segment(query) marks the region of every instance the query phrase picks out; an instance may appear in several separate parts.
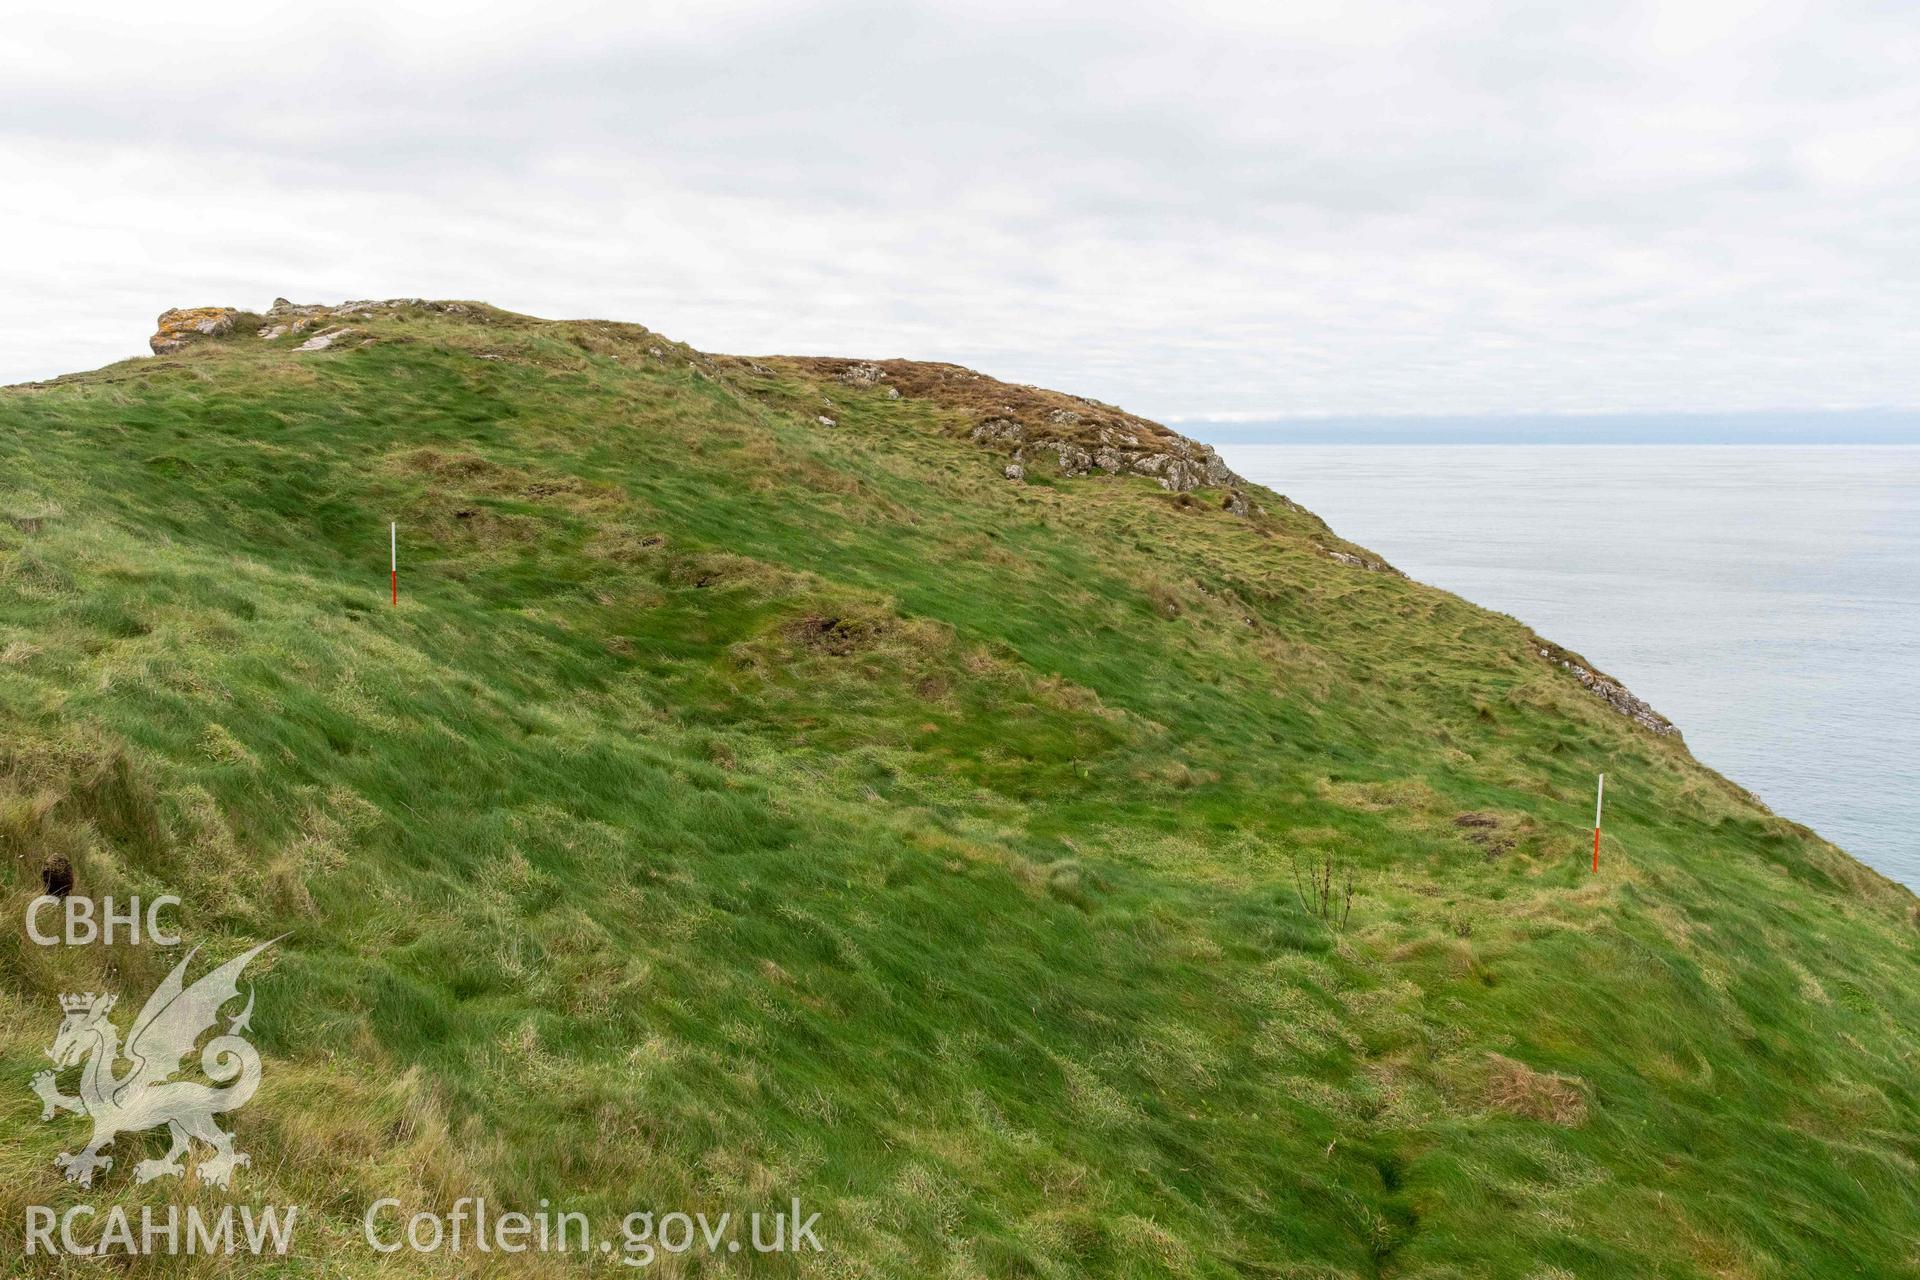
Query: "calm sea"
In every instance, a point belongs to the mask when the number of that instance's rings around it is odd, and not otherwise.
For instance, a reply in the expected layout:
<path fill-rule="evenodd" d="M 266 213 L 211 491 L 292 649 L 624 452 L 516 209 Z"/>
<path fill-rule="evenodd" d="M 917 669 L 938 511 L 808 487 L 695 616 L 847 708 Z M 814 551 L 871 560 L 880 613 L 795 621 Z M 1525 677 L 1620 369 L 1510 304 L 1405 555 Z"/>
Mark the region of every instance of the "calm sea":
<path fill-rule="evenodd" d="M 1373 549 L 1410 575 L 1517 618 L 1597 663 L 1679 725 L 1696 756 L 1892 878 L 1920 886 L 1920 446 L 1220 445 L 1234 469 L 1314 509 L 1344 537 Z"/>

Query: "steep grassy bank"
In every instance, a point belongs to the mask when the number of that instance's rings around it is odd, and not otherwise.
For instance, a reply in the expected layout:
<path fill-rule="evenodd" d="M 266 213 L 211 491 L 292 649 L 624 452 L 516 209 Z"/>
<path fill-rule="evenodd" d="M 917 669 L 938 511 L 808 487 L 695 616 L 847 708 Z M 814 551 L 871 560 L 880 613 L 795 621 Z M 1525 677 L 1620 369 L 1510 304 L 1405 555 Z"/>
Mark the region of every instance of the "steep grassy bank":
<path fill-rule="evenodd" d="M 608 1221 L 632 1209 L 819 1208 L 823 1256 L 677 1260 L 683 1274 L 1042 1276 L 1792 1276 L 1915 1272 L 1914 899 L 1755 802 L 1583 686 L 1518 623 L 1386 571 L 1277 495 L 1232 484 L 1171 493 L 1147 475 L 1061 475 L 1058 449 L 1027 449 L 1011 482 L 1002 421 L 1070 435 L 1060 402 L 909 366 L 711 359 L 635 327 L 416 305 L 370 309 L 325 350 L 296 351 L 316 330 L 258 339 L 259 318 L 164 356 L 0 394 L 0 894 L 16 923 L 57 856 L 87 896 L 180 893 L 186 934 L 223 957 L 289 932 L 262 966 L 255 1036 L 269 1062 L 260 1099 L 232 1118 L 254 1159 L 236 1195 L 309 1206 L 300 1261 L 240 1263 L 243 1275 L 513 1274 L 511 1259 L 378 1259 L 357 1241 L 367 1202 L 560 1204 Z M 77 1119 L 43 1126 L 27 1083 L 58 1026 L 60 991 L 147 992 L 177 957 L 148 948 L 38 949 L 15 923 L 0 936 L 0 1216 L 12 1240 L 26 1204 L 219 1202 L 219 1192 L 129 1181 L 137 1141 L 91 1193 L 64 1185 L 51 1161 L 81 1139 Z M 1585 869 L 1593 774 L 1610 775 L 1606 868 Z M 1309 908 L 1302 879 L 1331 865 L 1342 925 Z M 402 528 L 402 604 L 387 607 L 387 521 Z"/>

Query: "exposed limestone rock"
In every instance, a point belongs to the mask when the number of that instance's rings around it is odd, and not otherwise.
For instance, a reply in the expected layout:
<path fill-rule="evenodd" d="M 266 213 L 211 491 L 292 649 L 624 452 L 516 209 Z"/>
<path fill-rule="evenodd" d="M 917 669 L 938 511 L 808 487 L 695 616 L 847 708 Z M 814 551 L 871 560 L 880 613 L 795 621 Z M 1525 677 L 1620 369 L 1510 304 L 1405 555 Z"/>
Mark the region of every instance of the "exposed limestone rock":
<path fill-rule="evenodd" d="M 1331 548 L 1321 547 L 1322 552 L 1335 561 L 1374 572 L 1399 574 L 1398 570 L 1385 562 L 1365 556 Z"/>
<path fill-rule="evenodd" d="M 969 435 L 975 442 L 986 444 L 1009 443 L 1017 447 L 1025 442 L 1025 428 L 1017 422 L 1003 418 L 993 418 L 978 424 Z"/>
<path fill-rule="evenodd" d="M 265 323 L 256 328 L 257 337 L 268 342 L 312 329 L 324 330 L 325 342 L 310 341 L 297 349 L 306 351 L 325 350 L 351 331 L 336 322 L 353 318 L 372 319 L 377 313 L 414 309 L 460 315 L 507 316 L 487 308 L 475 308 L 462 303 L 405 298 L 376 301 L 349 301 L 336 306 L 321 304 L 298 304 L 277 296 L 264 313 Z M 242 315 L 251 319 L 253 314 L 225 306 L 172 309 L 159 316 L 158 331 L 149 341 L 155 354 L 170 354 L 194 342 L 228 335 Z M 365 338 L 360 345 L 373 341 Z"/>
<path fill-rule="evenodd" d="M 914 361 L 858 361 L 813 357 L 769 357 L 769 363 L 854 386 L 888 385 L 888 396 L 928 400 L 945 409 L 963 411 L 973 422 L 968 434 L 975 443 L 1004 454 L 1018 455 L 1023 448 L 1041 450 L 1058 460 L 1060 473 L 1070 477 L 1091 474 L 1152 476 L 1168 491 L 1183 493 L 1203 487 L 1244 488 L 1245 484 L 1209 447 L 1154 422 L 1092 400 L 1027 385 L 1004 383 L 955 365 Z M 1228 510 L 1242 515 L 1242 504 L 1224 504 Z M 1013 461 L 1029 466 L 1033 460 L 1015 456 Z M 757 363 L 739 360 L 741 368 Z"/>
<path fill-rule="evenodd" d="M 1062 476 L 1073 477 L 1087 475 L 1093 465 L 1093 455 L 1086 449 L 1070 442 L 1056 439 L 1041 439 L 1033 442 L 1033 447 L 1047 451 L 1056 455 Z"/>
<path fill-rule="evenodd" d="M 818 415 L 818 422 L 822 425 L 828 427 L 837 427 L 838 424 L 837 419 L 826 415 Z"/>
<path fill-rule="evenodd" d="M 335 327 L 324 330 L 294 349 L 299 352 L 311 352 L 325 350 L 354 333 L 354 329 L 343 327 Z"/>
<path fill-rule="evenodd" d="M 1538 655 L 1571 673 L 1587 691 L 1602 699 L 1617 712 L 1659 735 L 1673 735 L 1679 732 L 1675 725 L 1616 681 L 1589 668 L 1577 655 L 1535 637 Z"/>
<path fill-rule="evenodd" d="M 1007 480 L 1019 482 L 1023 482 L 1025 478 L 1025 467 L 1016 461 L 1005 466 L 1003 474 Z"/>
<path fill-rule="evenodd" d="M 1062 475 L 1072 477 L 1087 475 L 1095 468 L 1112 475 L 1135 474 L 1153 477 L 1169 492 L 1187 492 L 1200 487 L 1229 485 L 1240 481 L 1208 446 L 1172 435 L 1160 441 L 1161 449 L 1142 448 L 1134 434 L 1106 431 L 1096 438 L 1105 441 L 1091 449 L 1074 440 L 1049 435 L 1029 440 L 1026 427 L 1016 420 L 997 416 L 975 426 L 970 437 L 981 444 L 1027 444 L 1055 455 Z"/>
<path fill-rule="evenodd" d="M 155 355 L 170 354 L 204 338 L 218 338 L 231 332 L 239 312 L 235 309 L 219 306 L 165 310 L 157 319 L 157 331 L 150 339 L 150 347 Z"/>

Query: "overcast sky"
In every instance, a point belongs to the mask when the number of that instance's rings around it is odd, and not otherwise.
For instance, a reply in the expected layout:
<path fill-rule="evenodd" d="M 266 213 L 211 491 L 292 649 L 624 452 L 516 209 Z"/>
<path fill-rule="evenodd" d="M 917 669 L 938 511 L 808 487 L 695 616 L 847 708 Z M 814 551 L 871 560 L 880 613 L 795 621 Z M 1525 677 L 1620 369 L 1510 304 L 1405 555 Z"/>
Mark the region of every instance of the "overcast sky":
<path fill-rule="evenodd" d="M 37 18 L 10 5 L 0 37 L 0 383 L 42 377 L 138 354 L 164 306 L 403 296 L 480 298 L 533 314 L 631 319 L 709 350 L 941 358 L 1118 402 L 1163 418 L 1257 419 L 1313 414 L 1645 411 L 1920 405 L 1920 10 L 1909 0 L 1811 5 L 1542 3 L 865 3 L 368 4 L 56 6 Z"/>

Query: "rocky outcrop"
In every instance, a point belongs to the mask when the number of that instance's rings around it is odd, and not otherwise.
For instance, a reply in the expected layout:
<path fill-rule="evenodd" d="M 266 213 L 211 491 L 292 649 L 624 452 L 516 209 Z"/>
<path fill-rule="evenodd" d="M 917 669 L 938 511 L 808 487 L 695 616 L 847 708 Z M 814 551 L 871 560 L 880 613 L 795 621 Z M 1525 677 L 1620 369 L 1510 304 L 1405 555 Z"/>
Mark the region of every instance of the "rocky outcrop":
<path fill-rule="evenodd" d="M 284 336 L 301 334 L 318 327 L 320 331 L 294 349 L 301 351 L 325 350 L 354 331 L 335 322 L 348 318 L 370 319 L 378 311 L 392 311 L 410 307 L 437 309 L 450 304 L 429 304 L 420 299 L 398 299 L 381 302 L 352 301 L 333 306 L 321 304 L 295 304 L 284 298 L 276 298 L 265 314 L 268 323 L 260 328 L 258 335 L 262 340 L 272 341 Z"/>
<path fill-rule="evenodd" d="M 969 435 L 976 443 L 1010 452 L 1015 464 L 1024 464 L 1035 456 L 1053 459 L 1061 476 L 1076 477 L 1098 472 L 1113 475 L 1139 475 L 1153 478 L 1166 490 L 1184 493 L 1200 487 L 1232 487 L 1226 507 L 1237 514 L 1248 514 L 1248 503 L 1238 487 L 1245 482 L 1228 468 L 1211 447 L 1162 429 L 1153 435 L 1112 425 L 1100 425 L 1070 435 L 1058 429 L 1083 425 L 1078 413 L 1057 410 L 1033 428 L 1013 417 L 993 416 L 975 426 Z"/>
<path fill-rule="evenodd" d="M 305 341 L 297 350 L 309 351 L 325 349 L 350 332 L 335 322 L 350 317 L 370 318 L 376 311 L 392 311 L 410 307 L 453 312 L 465 309 L 462 304 L 429 302 L 421 299 L 399 299 L 382 302 L 348 302 L 336 306 L 294 303 L 278 297 L 262 316 L 231 307 L 202 307 L 171 309 L 161 314 L 149 345 L 156 355 L 172 354 L 194 343 L 231 335 L 241 318 L 265 320 L 256 329 L 257 338 L 269 342 L 317 328 L 328 331 L 326 342 Z"/>
<path fill-rule="evenodd" d="M 1364 569 L 1370 572 L 1386 573 L 1403 576 L 1396 568 L 1385 562 L 1366 555 L 1323 546 L 1319 549 L 1329 558 L 1343 564 Z"/>
<path fill-rule="evenodd" d="M 1258 512 L 1243 492 L 1246 482 L 1224 464 L 1212 447 L 1190 439 L 1160 424 L 1094 400 L 1023 384 L 1006 383 L 957 365 L 909 360 L 864 361 L 817 357 L 769 357 L 736 362 L 744 369 L 764 375 L 778 366 L 855 388 L 883 390 L 888 399 L 926 400 L 964 415 L 972 441 L 1005 457 L 1001 472 L 1017 467 L 1023 476 L 1034 474 L 1035 463 L 1048 462 L 1061 476 L 1130 475 L 1149 477 L 1171 492 L 1186 493 L 1199 488 L 1229 489 L 1222 508 L 1242 517 Z"/>
<path fill-rule="evenodd" d="M 211 338 L 219 338 L 232 332 L 237 317 L 241 314 L 237 309 L 224 307 L 200 307 L 167 310 L 158 317 L 156 333 L 148 340 L 154 355 L 164 355 L 174 353 L 196 342 Z"/>
<path fill-rule="evenodd" d="M 300 304 L 278 297 L 263 314 L 226 307 L 174 308 L 163 313 L 149 345 L 156 355 L 172 354 L 195 342 L 229 336 L 243 318 L 250 325 L 261 320 L 254 332 L 260 340 L 270 342 L 306 334 L 295 350 L 309 353 L 335 347 L 358 331 L 345 322 L 410 311 L 438 312 L 469 317 L 476 323 L 523 325 L 533 321 L 478 304 L 410 298 L 347 301 L 340 304 Z M 363 336 L 359 346 L 374 341 Z"/>
<path fill-rule="evenodd" d="M 1240 478 L 1227 467 L 1212 447 L 1180 437 L 1174 437 L 1164 450 L 1149 448 L 1135 450 L 1123 448 L 1109 453 L 1109 458 L 1117 458 L 1119 471 L 1155 477 L 1165 489 L 1176 492 L 1184 492 L 1201 487 L 1218 487 L 1241 483 Z"/>
<path fill-rule="evenodd" d="M 1659 735 L 1677 735 L 1680 731 L 1667 719 L 1616 681 L 1592 669 L 1577 655 L 1536 637 L 1536 646 L 1539 656 L 1569 672 L 1587 691 L 1600 698 L 1617 712 Z"/>

